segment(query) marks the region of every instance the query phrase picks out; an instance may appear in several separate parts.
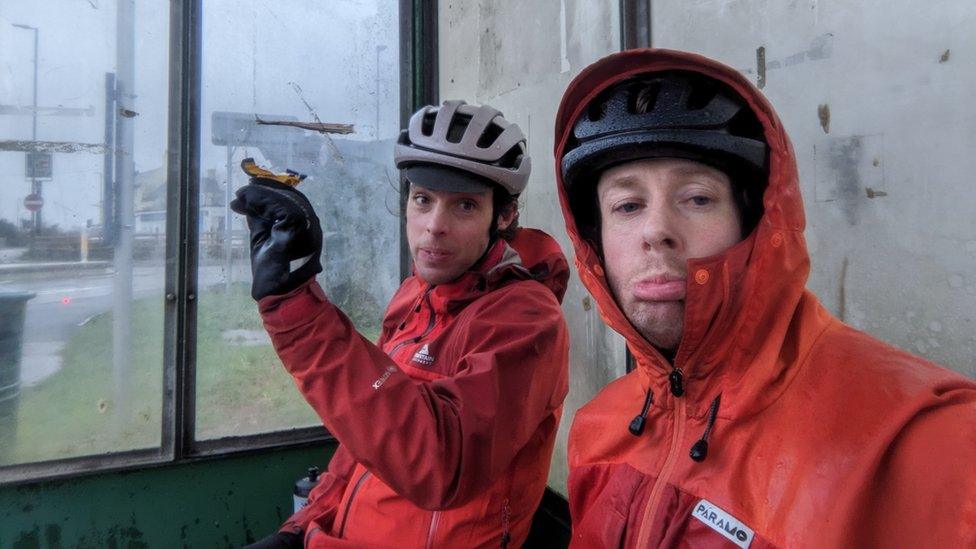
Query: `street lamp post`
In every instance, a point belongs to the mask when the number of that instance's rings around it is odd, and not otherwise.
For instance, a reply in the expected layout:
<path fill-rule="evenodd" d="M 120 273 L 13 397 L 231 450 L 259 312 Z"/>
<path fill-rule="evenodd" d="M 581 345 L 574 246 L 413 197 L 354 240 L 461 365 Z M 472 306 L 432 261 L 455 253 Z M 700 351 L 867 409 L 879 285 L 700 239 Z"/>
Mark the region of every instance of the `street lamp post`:
<path fill-rule="evenodd" d="M 378 141 L 380 137 L 379 135 L 380 127 L 379 129 L 380 119 L 380 95 L 379 91 L 380 77 L 380 68 L 379 61 L 380 53 L 388 48 L 386 45 L 376 45 L 376 73 L 375 94 L 376 114 L 375 139 Z"/>
<path fill-rule="evenodd" d="M 23 24 L 14 23 L 13 26 L 19 28 L 27 30 L 32 30 L 34 34 L 33 85 L 32 118 L 32 141 L 36 147 L 37 137 L 37 113 L 38 73 L 38 53 L 39 33 L 38 28 Z M 32 211 L 32 217 L 33 233 L 38 234 L 41 228 L 41 210 Z M 36 174 L 31 173 L 31 194 L 35 194 L 39 199 L 41 196 L 41 183 L 35 178 Z"/>

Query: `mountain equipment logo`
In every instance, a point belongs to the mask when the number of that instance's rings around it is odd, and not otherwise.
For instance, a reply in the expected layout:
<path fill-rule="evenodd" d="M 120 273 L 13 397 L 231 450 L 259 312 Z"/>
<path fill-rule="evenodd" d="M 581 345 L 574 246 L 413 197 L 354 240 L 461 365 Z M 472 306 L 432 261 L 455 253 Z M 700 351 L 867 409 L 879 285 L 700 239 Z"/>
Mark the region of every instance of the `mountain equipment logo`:
<path fill-rule="evenodd" d="M 754 532 L 740 521 L 728 513 L 703 498 L 695 505 L 693 516 L 708 527 L 722 535 L 743 549 L 747 549 L 754 537 Z"/>
<path fill-rule="evenodd" d="M 413 356 L 412 361 L 421 364 L 425 366 L 429 366 L 434 362 L 434 357 L 429 354 L 428 344 L 426 344 Z"/>

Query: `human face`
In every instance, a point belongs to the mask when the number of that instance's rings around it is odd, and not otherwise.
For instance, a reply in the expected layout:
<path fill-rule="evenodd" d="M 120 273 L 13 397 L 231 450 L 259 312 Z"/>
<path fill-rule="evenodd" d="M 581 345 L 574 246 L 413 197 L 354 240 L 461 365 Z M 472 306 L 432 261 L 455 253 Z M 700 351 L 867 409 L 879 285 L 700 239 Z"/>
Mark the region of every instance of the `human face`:
<path fill-rule="evenodd" d="M 723 172 L 700 163 L 683 159 L 661 158 L 632 161 L 609 169 L 602 173 L 597 188 L 605 269 L 612 292 L 625 315 L 638 332 L 659 349 L 673 351 L 679 345 L 683 329 L 686 282 L 686 262 L 690 259 L 706 257 L 722 252 L 742 239 L 739 214 L 733 199 L 730 180 Z"/>
<path fill-rule="evenodd" d="M 489 243 L 489 232 L 493 212 L 492 191 L 488 190 L 480 193 L 465 193 L 434 190 L 411 184 L 406 210 L 406 227 L 408 242 L 417 274 L 423 280 L 434 285 L 446 283 L 452 281 L 471 268 L 484 253 Z M 506 229 L 511 220 L 499 217 L 499 230 Z"/>

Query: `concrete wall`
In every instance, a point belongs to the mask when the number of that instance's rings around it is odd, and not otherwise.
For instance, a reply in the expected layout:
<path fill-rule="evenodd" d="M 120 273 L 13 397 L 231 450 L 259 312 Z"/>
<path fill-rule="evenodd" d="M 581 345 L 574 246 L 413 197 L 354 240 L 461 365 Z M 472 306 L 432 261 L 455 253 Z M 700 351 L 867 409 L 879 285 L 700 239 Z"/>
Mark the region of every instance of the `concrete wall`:
<path fill-rule="evenodd" d="M 976 111 L 971 102 L 976 84 L 976 12 L 971 3 L 960 0 L 923 4 L 909 0 L 697 1 L 689 2 L 652 2 L 652 41 L 655 46 L 696 51 L 728 63 L 759 82 L 765 65 L 764 92 L 776 107 L 792 137 L 797 156 L 808 221 L 806 234 L 812 255 L 810 287 L 837 316 L 883 340 L 972 376 L 976 375 L 976 207 L 972 175 L 976 170 Z M 757 49 L 764 48 L 765 64 L 757 60 Z"/>
<path fill-rule="evenodd" d="M 572 78 L 586 65 L 620 48 L 618 2 L 594 2 L 583 0 L 548 0 L 535 2 L 454 0 L 439 2 L 439 85 L 441 99 L 462 99 L 474 103 L 487 103 L 499 109 L 526 132 L 533 161 L 533 174 L 522 200 L 521 225 L 544 229 L 556 237 L 572 263 L 572 249 L 565 230 L 556 192 L 552 159 L 554 117 L 561 94 Z M 625 353 L 622 339 L 604 326 L 574 270 L 563 306 L 572 337 L 570 394 L 567 399 L 550 477 L 551 487 L 565 494 L 566 460 L 565 444 L 569 425 L 576 408 L 587 401 L 604 385 L 625 371 Z"/>

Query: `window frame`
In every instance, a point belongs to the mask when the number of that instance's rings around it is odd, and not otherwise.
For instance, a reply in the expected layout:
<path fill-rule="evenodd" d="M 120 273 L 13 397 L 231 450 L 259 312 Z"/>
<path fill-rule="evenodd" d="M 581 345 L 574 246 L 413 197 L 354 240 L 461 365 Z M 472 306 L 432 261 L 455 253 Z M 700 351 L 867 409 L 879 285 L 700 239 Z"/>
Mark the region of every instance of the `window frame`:
<path fill-rule="evenodd" d="M 307 447 L 335 439 L 321 426 L 202 440 L 195 439 L 196 402 L 197 272 L 200 247 L 198 239 L 201 135 L 202 43 L 203 0 L 170 0 L 167 159 L 166 263 L 164 293 L 163 374 L 160 447 L 131 450 L 20 464 L 0 466 L 0 486 L 26 484 L 121 471 L 158 467 L 278 449 Z M 436 102 L 437 62 L 437 0 L 399 0 L 400 124 L 405 128 L 411 114 L 422 106 Z M 410 256 L 406 244 L 404 219 L 400 216 L 400 280 L 410 275 Z"/>

